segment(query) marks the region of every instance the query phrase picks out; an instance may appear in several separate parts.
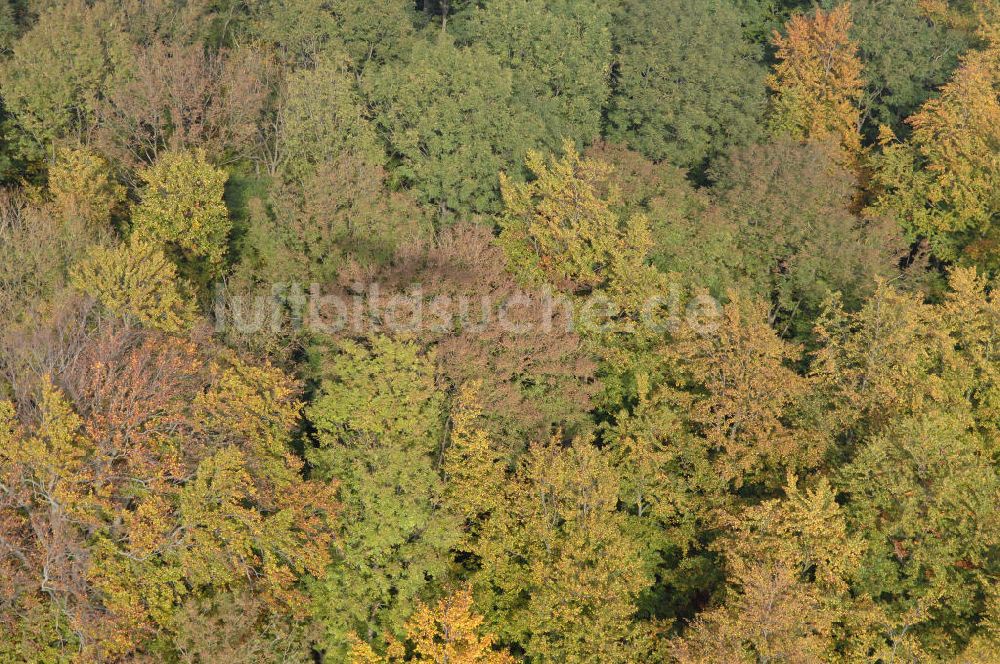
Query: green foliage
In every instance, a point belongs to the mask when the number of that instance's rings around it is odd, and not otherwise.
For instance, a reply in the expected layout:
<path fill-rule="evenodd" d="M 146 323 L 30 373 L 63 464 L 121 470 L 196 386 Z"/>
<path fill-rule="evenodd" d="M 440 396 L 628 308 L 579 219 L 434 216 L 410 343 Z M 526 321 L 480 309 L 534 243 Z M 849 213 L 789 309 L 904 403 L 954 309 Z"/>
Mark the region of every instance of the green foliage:
<path fill-rule="evenodd" d="M 1000 480 L 994 467 L 985 460 L 985 444 L 972 430 L 967 413 L 929 410 L 914 417 L 898 420 L 867 442 L 852 463 L 845 467 L 840 485 L 848 497 L 847 509 L 853 528 L 868 540 L 868 550 L 858 575 L 857 588 L 900 615 L 914 614 L 927 649 L 945 654 L 953 648 L 951 638 L 967 639 L 971 620 L 982 611 L 982 595 L 996 569 L 997 515 L 994 505 L 1000 493 Z"/>
<path fill-rule="evenodd" d="M 730 239 L 732 250 L 722 258 L 737 284 L 771 304 L 770 318 L 784 329 L 803 335 L 828 295 L 839 291 L 848 305 L 855 306 L 870 292 L 876 276 L 891 276 L 895 271 L 895 263 L 903 253 L 903 244 L 890 220 L 873 216 L 863 221 L 851 213 L 857 178 L 841 162 L 836 145 L 815 143 L 801 144 L 785 139 L 736 151 L 713 174 L 716 182 L 712 192 L 723 218 L 714 220 L 722 236 Z"/>
<path fill-rule="evenodd" d="M 501 66 L 497 58 L 481 46 L 459 47 L 443 35 L 434 42 L 422 41 L 415 45 L 406 63 L 387 65 L 365 81 L 365 90 L 373 106 L 376 124 L 385 136 L 391 155 L 400 161 L 395 177 L 413 188 L 420 200 L 436 208 L 442 221 L 458 216 L 497 211 L 499 204 L 497 174 L 517 166 L 540 131 L 537 121 L 515 103 L 512 74 Z"/>
<path fill-rule="evenodd" d="M 445 579 L 449 565 L 448 549 L 457 541 L 458 525 L 454 517 L 441 508 L 444 486 L 439 466 L 443 422 L 441 396 L 435 391 L 433 366 L 414 344 L 378 337 L 371 340 L 371 348 L 347 341 L 333 358 L 318 397 L 307 411 L 316 432 L 316 445 L 307 455 L 319 478 L 336 479 L 344 508 L 337 557 L 327 572 L 312 588 L 315 614 L 326 630 L 325 647 L 332 658 L 341 657 L 353 632 L 372 643 L 384 643 L 396 633 L 418 599 L 427 595 L 428 585 Z"/>
<path fill-rule="evenodd" d="M 810 4 L 802 0 L 735 0 L 734 4 L 740 9 L 743 16 L 744 31 L 748 39 L 757 44 L 765 45 L 769 43 L 775 31 L 779 31 L 793 11 L 804 9 Z"/>
<path fill-rule="evenodd" d="M 544 140 L 549 148 L 558 148 L 564 139 L 571 138 L 577 142 L 588 143 L 600 135 L 601 114 L 610 94 L 609 81 L 612 60 L 609 10 L 603 4 L 592 0 L 547 2 L 543 3 L 523 0 L 502 0 L 488 3 L 456 18 L 456 29 L 465 42 L 482 44 L 513 72 L 513 90 L 517 106 L 527 108 L 539 116 L 545 129 Z"/>
<path fill-rule="evenodd" d="M 13 53 L 3 72 L 3 96 L 5 108 L 14 118 L 16 131 L 23 135 L 23 144 L 18 148 L 30 157 L 42 156 L 57 141 L 77 142 L 84 140 L 96 121 L 97 98 L 114 86 L 116 76 L 125 65 L 125 47 L 120 33 L 112 28 L 107 5 L 101 4 L 92 7 L 83 0 L 56 4 L 43 12 L 35 26 L 14 44 Z"/>
<path fill-rule="evenodd" d="M 353 68 L 360 74 L 370 64 L 381 64 L 399 55 L 412 37 L 412 4 L 399 0 L 387 0 L 375 3 L 362 0 L 335 0 L 331 2 L 319 0 L 252 0 L 248 4 L 251 15 L 251 31 L 262 38 L 275 44 L 285 60 L 294 65 L 313 64 L 323 57 L 341 52 L 349 55 Z"/>
<path fill-rule="evenodd" d="M 372 161 L 385 159 L 373 130 L 364 114 L 364 110 L 355 88 L 355 78 L 346 68 L 345 63 L 334 58 L 322 58 L 313 68 L 301 69 L 291 74 L 285 82 L 285 102 L 280 111 L 282 127 L 279 148 L 282 154 L 283 172 L 288 178 L 301 178 L 322 163 L 334 161 L 343 154 L 350 153 L 362 156 Z"/>
<path fill-rule="evenodd" d="M 208 278 L 220 270 L 225 256 L 231 223 L 223 199 L 224 185 L 229 175 L 207 163 L 204 151 L 166 153 L 157 162 L 140 173 L 144 186 L 140 202 L 132 211 L 132 232 L 139 237 L 155 243 L 161 243 L 173 251 L 188 273 Z"/>
<path fill-rule="evenodd" d="M 184 284 L 178 282 L 175 267 L 158 248 L 134 237 L 130 244 L 123 244 L 115 248 L 93 247 L 85 259 L 71 269 L 71 283 L 75 288 L 92 296 L 113 314 L 128 318 L 133 318 L 142 324 L 169 333 L 177 333 L 189 328 L 195 316 L 195 304 L 186 293 Z"/>
<path fill-rule="evenodd" d="M 8 0 L 0 4 L 0 48 L 5 54 L 9 51 L 19 32 L 19 28 L 15 14 L 15 9 L 12 2 Z"/>
<path fill-rule="evenodd" d="M 680 285 L 707 288 L 718 297 L 736 281 L 731 273 L 734 256 L 731 233 L 724 232 L 719 210 L 711 205 L 708 190 L 695 188 L 690 182 L 684 170 L 665 162 L 655 163 L 638 153 L 619 144 L 599 143 L 588 149 L 586 156 L 609 165 L 613 169 L 608 182 L 620 191 L 620 199 L 615 206 L 621 216 L 641 214 L 648 219 L 652 244 L 649 253 L 649 261 L 663 273 L 667 274 Z"/>
<path fill-rule="evenodd" d="M 851 0 L 853 24 L 850 34 L 858 45 L 860 59 L 863 63 L 866 92 L 862 104 L 869 135 L 873 138 L 874 131 L 882 123 L 898 131 L 903 128 L 903 121 L 943 84 L 958 64 L 958 57 L 970 44 L 968 36 L 941 21 L 929 20 L 919 3 L 902 0 Z"/>
<path fill-rule="evenodd" d="M 609 137 L 627 144 L 655 161 L 666 160 L 683 167 L 702 168 L 707 160 L 735 145 L 744 145 L 758 136 L 765 103 L 763 84 L 764 75 L 759 48 L 744 40 L 740 14 L 730 3 L 719 0 L 669 0 L 662 2 L 625 1 L 612 22 L 617 55 L 614 91 L 608 111 Z"/>
<path fill-rule="evenodd" d="M 432 229 L 428 211 L 418 205 L 408 192 L 390 192 L 386 190 L 387 173 L 384 168 L 360 155 L 344 154 L 330 162 L 321 164 L 301 181 L 271 187 L 267 208 L 259 198 L 251 200 L 249 227 L 239 241 L 242 262 L 237 273 L 249 282 L 255 280 L 281 282 L 296 280 L 303 284 L 318 283 L 325 286 L 334 283 L 339 272 L 350 259 L 366 265 L 384 263 L 391 258 L 398 247 L 411 245 L 429 236 Z"/>

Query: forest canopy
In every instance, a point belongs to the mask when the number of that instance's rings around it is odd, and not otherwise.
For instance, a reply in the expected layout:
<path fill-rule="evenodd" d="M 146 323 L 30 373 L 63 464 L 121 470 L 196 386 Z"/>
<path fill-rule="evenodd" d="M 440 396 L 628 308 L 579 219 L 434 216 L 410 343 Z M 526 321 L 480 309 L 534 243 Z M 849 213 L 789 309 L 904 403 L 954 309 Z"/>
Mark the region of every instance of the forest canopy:
<path fill-rule="evenodd" d="M 982 0 L 0 0 L 0 662 L 579 664 L 997 662 L 1000 649 L 1000 143 L 1000 2 Z"/>

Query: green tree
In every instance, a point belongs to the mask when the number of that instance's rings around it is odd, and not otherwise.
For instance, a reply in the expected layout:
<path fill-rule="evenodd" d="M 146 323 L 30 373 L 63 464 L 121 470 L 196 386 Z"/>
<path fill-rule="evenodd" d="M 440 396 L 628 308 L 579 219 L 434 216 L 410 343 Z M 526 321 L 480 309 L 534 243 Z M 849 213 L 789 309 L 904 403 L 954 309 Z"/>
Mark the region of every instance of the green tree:
<path fill-rule="evenodd" d="M 608 112 L 608 137 L 625 143 L 655 161 L 664 160 L 686 168 L 702 168 L 706 161 L 732 146 L 745 144 L 757 137 L 765 105 L 764 74 L 760 49 L 744 40 L 741 15 L 731 3 L 720 0 L 668 0 L 661 2 L 625 1 L 612 22 L 617 59 L 613 93 Z"/>
<path fill-rule="evenodd" d="M 250 283 L 257 281 L 334 284 L 339 271 L 351 260 L 367 266 L 388 262 L 398 247 L 412 246 L 430 236 L 432 228 L 429 211 L 417 204 L 409 192 L 389 190 L 387 172 L 382 166 L 361 155 L 346 152 L 306 173 L 302 179 L 274 183 L 265 200 L 255 199 L 251 202 L 248 227 L 238 241 L 240 264 L 236 274 Z"/>
<path fill-rule="evenodd" d="M 539 116 L 545 128 L 544 140 L 550 149 L 557 149 L 565 137 L 585 145 L 600 135 L 602 111 L 610 94 L 609 83 L 611 64 L 610 12 L 604 4 L 590 0 L 577 1 L 531 2 L 524 0 L 502 0 L 484 4 L 456 17 L 454 25 L 463 42 L 482 45 L 499 58 L 501 63 L 513 71 L 513 92 L 518 106 L 530 109 Z"/>
<path fill-rule="evenodd" d="M 167 246 L 181 262 L 185 271 L 203 277 L 210 276 L 218 272 L 225 256 L 231 224 L 223 198 L 224 188 L 228 176 L 226 172 L 207 163 L 204 151 L 197 150 L 192 152 L 171 152 L 163 155 L 155 164 L 140 172 L 139 176 L 145 185 L 138 205 L 132 211 L 132 232 L 140 238 Z"/>
<path fill-rule="evenodd" d="M 983 610 L 982 597 L 991 584 L 987 579 L 997 572 L 996 550 L 1000 526 L 994 505 L 1000 496 L 1000 476 L 987 458 L 988 443 L 974 432 L 969 414 L 960 410 L 928 409 L 916 415 L 895 420 L 882 432 L 869 439 L 849 465 L 843 468 L 839 487 L 847 495 L 847 511 L 852 528 L 866 539 L 868 548 L 856 581 L 856 589 L 874 598 L 913 630 L 928 651 L 942 657 L 955 654 L 956 646 L 970 638 L 976 618 Z"/>
<path fill-rule="evenodd" d="M 593 145 L 586 151 L 585 157 L 609 164 L 613 169 L 608 183 L 619 190 L 619 200 L 614 208 L 625 219 L 640 213 L 649 220 L 652 245 L 649 251 L 649 262 L 679 285 L 706 288 L 715 296 L 720 296 L 738 280 L 734 272 L 736 253 L 733 248 L 734 235 L 724 230 L 725 224 L 718 207 L 713 205 L 707 188 L 697 188 L 689 180 L 684 170 L 666 162 L 656 163 L 620 144 L 601 142 Z"/>
<path fill-rule="evenodd" d="M 3 95 L 5 108 L 13 117 L 16 126 L 27 142 L 20 147 L 30 158 L 46 154 L 38 150 L 50 150 L 55 141 L 82 142 L 95 125 L 97 98 L 112 88 L 116 77 L 126 65 L 126 52 L 121 33 L 111 27 L 110 6 L 102 3 L 92 6 L 84 0 L 55 4 L 42 13 L 34 27 L 15 43 L 12 55 L 3 72 Z"/>
<path fill-rule="evenodd" d="M 763 46 L 769 43 L 775 31 L 779 30 L 786 22 L 792 12 L 800 9 L 810 4 L 804 0 L 735 0 L 735 5 L 739 7 L 744 17 L 744 32 L 749 40 Z"/>
<path fill-rule="evenodd" d="M 420 200 L 436 208 L 442 221 L 457 215 L 496 212 L 499 206 L 497 173 L 517 166 L 539 132 L 538 122 L 514 102 L 512 72 L 503 68 L 496 57 L 480 46 L 457 47 L 444 35 L 432 42 L 418 41 L 406 63 L 388 65 L 366 80 L 365 89 L 374 108 L 375 122 L 387 139 L 390 153 L 400 161 L 394 173 L 399 180 L 411 186 Z"/>
<path fill-rule="evenodd" d="M 300 69 L 289 74 L 285 80 L 284 103 L 279 111 L 281 128 L 278 148 L 282 165 L 281 172 L 287 178 L 302 178 L 323 163 L 334 161 L 341 155 L 349 152 L 377 162 L 385 158 L 373 129 L 366 117 L 362 103 L 356 90 L 355 80 L 342 59 L 332 56 L 319 59 L 313 67 Z"/>
<path fill-rule="evenodd" d="M 503 495 L 504 504 L 486 524 L 477 548 L 483 566 L 475 578 L 489 622 L 503 641 L 518 643 L 530 660 L 572 662 L 629 662 L 643 659 L 649 645 L 643 625 L 635 623 L 636 598 L 651 582 L 639 556 L 639 546 L 624 530 L 624 515 L 616 511 L 619 480 L 603 456 L 589 441 L 580 440 L 568 447 L 556 440 L 544 445 L 533 445 Z"/>
<path fill-rule="evenodd" d="M 973 270 L 956 270 L 949 276 L 950 290 L 940 304 L 927 304 L 882 285 L 860 311 L 847 314 L 835 306 L 819 323 L 822 345 L 813 364 L 817 390 L 828 403 L 829 430 L 838 436 L 846 462 L 835 475 L 837 488 L 845 495 L 850 526 L 867 541 L 868 551 L 854 585 L 856 591 L 870 596 L 886 614 L 888 641 L 898 640 L 903 651 L 939 658 L 954 655 L 974 631 L 975 618 L 983 609 L 984 580 L 993 574 L 996 525 L 991 505 L 998 489 L 992 428 L 996 385 L 991 366 L 992 351 L 985 339 L 996 332 L 995 302 Z"/>
<path fill-rule="evenodd" d="M 506 477 L 506 461 L 503 456 L 494 446 L 487 431 L 481 427 L 482 410 L 479 393 L 482 388 L 481 381 L 462 386 L 456 396 L 451 412 L 451 436 L 443 457 L 443 468 L 447 482 L 445 496 L 448 507 L 463 520 L 464 540 L 457 545 L 455 549 L 471 552 L 475 550 L 474 544 L 486 519 L 501 505 L 501 498 Z"/>
<path fill-rule="evenodd" d="M 275 44 L 284 61 L 297 66 L 314 64 L 323 57 L 343 53 L 349 56 L 352 69 L 360 76 L 369 64 L 380 65 L 399 56 L 408 46 L 414 31 L 412 20 L 413 4 L 400 0 L 391 0 L 375 3 L 358 0 L 253 0 L 247 3 L 251 16 L 251 31 L 265 40 Z"/>
<path fill-rule="evenodd" d="M 373 645 L 401 635 L 403 621 L 413 609 L 415 601 L 426 594 L 428 584 L 443 581 L 449 572 L 449 548 L 458 540 L 458 522 L 442 506 L 444 485 L 439 466 L 443 432 L 442 399 L 435 389 L 433 363 L 413 344 L 376 336 L 369 347 L 346 341 L 332 359 L 319 395 L 307 411 L 316 432 L 316 444 L 307 455 L 319 477 L 336 481 L 343 508 L 338 549 L 332 567 L 312 587 L 315 614 L 326 630 L 325 648 L 331 657 L 345 652 L 350 634 L 357 633 Z"/>
<path fill-rule="evenodd" d="M 824 300 L 833 292 L 841 292 L 847 305 L 856 306 L 870 293 L 876 276 L 890 277 L 897 272 L 895 265 L 906 251 L 892 218 L 873 215 L 861 220 L 851 212 L 856 192 L 856 177 L 843 163 L 836 145 L 814 141 L 804 144 L 781 137 L 769 144 L 737 150 L 712 173 L 716 181 L 711 193 L 722 218 L 708 216 L 707 223 L 715 222 L 718 233 L 732 240 L 732 252 L 723 258 L 736 284 L 771 304 L 770 319 L 782 330 L 801 336 L 807 333 Z"/>

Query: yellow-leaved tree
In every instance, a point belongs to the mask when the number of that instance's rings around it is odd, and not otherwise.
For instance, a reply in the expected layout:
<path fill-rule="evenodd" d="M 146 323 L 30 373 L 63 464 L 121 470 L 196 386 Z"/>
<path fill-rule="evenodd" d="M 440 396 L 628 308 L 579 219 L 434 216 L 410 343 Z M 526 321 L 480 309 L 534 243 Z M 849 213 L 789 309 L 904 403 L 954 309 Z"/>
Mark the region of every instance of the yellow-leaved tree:
<path fill-rule="evenodd" d="M 652 244 L 648 220 L 639 213 L 624 221 L 614 210 L 619 194 L 608 184 L 613 167 L 601 161 L 580 156 L 571 140 L 563 143 L 563 158 L 546 160 L 540 153 L 530 151 L 525 164 L 535 178 L 528 183 L 516 183 L 501 173 L 501 189 L 506 209 L 500 241 L 516 270 L 538 277 L 544 277 L 557 286 L 572 292 L 585 292 L 604 285 L 643 262 Z"/>
<path fill-rule="evenodd" d="M 680 663 L 788 661 L 805 663 L 827 661 L 826 654 L 833 652 L 837 621 L 859 622 L 864 634 L 866 621 L 871 621 L 866 603 L 853 601 L 847 586 L 859 564 L 864 545 L 858 537 L 849 534 L 845 516 L 828 481 L 820 479 L 815 488 L 800 489 L 797 479 L 789 474 L 784 499 L 773 499 L 721 518 L 728 531 L 716 545 L 726 562 L 728 585 L 724 603 L 699 614 L 683 637 L 671 641 L 671 654 Z"/>
<path fill-rule="evenodd" d="M 447 480 L 445 496 L 450 508 L 463 519 L 463 541 L 461 545 L 468 549 L 470 541 L 477 535 L 483 519 L 493 510 L 499 506 L 504 479 L 504 461 L 498 451 L 492 447 L 489 435 L 479 424 L 482 414 L 479 394 L 482 388 L 481 380 L 464 384 L 460 389 L 451 413 L 452 422 L 451 441 L 444 453 L 444 470 Z"/>
<path fill-rule="evenodd" d="M 848 152 L 855 153 L 860 150 L 860 113 L 859 104 L 863 91 L 862 64 L 857 54 L 857 47 L 848 34 L 852 24 L 850 3 L 845 3 L 828 12 L 818 8 L 812 16 L 794 15 L 786 25 L 787 35 L 776 33 L 773 38 L 777 62 L 768 81 L 774 94 L 770 122 L 776 133 L 788 133 L 799 139 L 817 139 L 836 138 Z"/>
<path fill-rule="evenodd" d="M 992 41 L 987 48 L 966 54 L 950 82 L 943 87 L 939 96 L 928 101 L 907 121 L 913 128 L 913 135 L 905 142 L 898 142 L 890 130 L 883 129 L 881 140 L 884 152 L 873 160 L 873 184 L 877 195 L 872 212 L 896 214 L 911 238 L 928 238 L 935 253 L 944 260 L 964 258 L 991 268 L 996 266 L 997 248 L 1000 244 L 995 225 L 1000 212 L 1000 91 L 1000 45 Z M 988 37 L 990 33 L 984 29 L 981 33 Z"/>
<path fill-rule="evenodd" d="M 99 228 L 107 226 L 110 222 L 113 211 L 125 201 L 125 189 L 111 177 L 109 164 L 101 157 L 86 148 L 68 149 L 58 149 L 55 163 L 49 170 L 49 194 L 58 213 L 67 221 L 79 221 L 90 227 Z"/>
<path fill-rule="evenodd" d="M 494 650 L 495 636 L 489 633 L 483 633 L 482 625 L 484 618 L 474 610 L 471 588 L 464 587 L 442 599 L 432 607 L 420 602 L 405 626 L 407 639 L 412 645 L 412 656 L 406 657 L 404 645 L 393 641 L 389 646 L 385 657 L 381 657 L 374 652 L 369 645 L 359 640 L 353 641 L 350 658 L 351 664 L 393 664 L 407 662 L 422 664 L 513 664 L 514 660 L 507 651 Z"/>
<path fill-rule="evenodd" d="M 136 321 L 145 326 L 169 333 L 179 333 L 189 328 L 196 316 L 196 304 L 188 294 L 188 288 L 177 276 L 175 265 L 166 257 L 161 249 L 145 240 L 134 236 L 129 243 L 111 247 L 96 245 L 90 249 L 86 257 L 70 270 L 71 283 L 76 289 L 93 297 L 112 314 Z"/>
<path fill-rule="evenodd" d="M 227 173 L 207 162 L 204 150 L 166 152 L 153 165 L 138 174 L 145 184 L 139 205 L 134 208 L 132 218 L 133 232 L 143 238 L 162 243 L 175 255 L 179 265 L 192 275 L 211 276 L 217 273 L 225 256 L 231 223 L 223 197 Z"/>

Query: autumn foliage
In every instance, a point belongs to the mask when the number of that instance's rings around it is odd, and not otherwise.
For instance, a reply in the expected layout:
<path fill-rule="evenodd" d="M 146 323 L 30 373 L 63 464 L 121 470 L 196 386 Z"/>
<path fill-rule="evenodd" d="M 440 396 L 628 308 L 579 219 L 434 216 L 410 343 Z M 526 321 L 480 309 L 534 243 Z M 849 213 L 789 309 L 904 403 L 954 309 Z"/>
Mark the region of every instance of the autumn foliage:
<path fill-rule="evenodd" d="M 0 0 L 0 662 L 222 664 L 725 664 L 996 663 L 1000 639 L 1000 10 L 998 0 L 419 0 Z"/>

